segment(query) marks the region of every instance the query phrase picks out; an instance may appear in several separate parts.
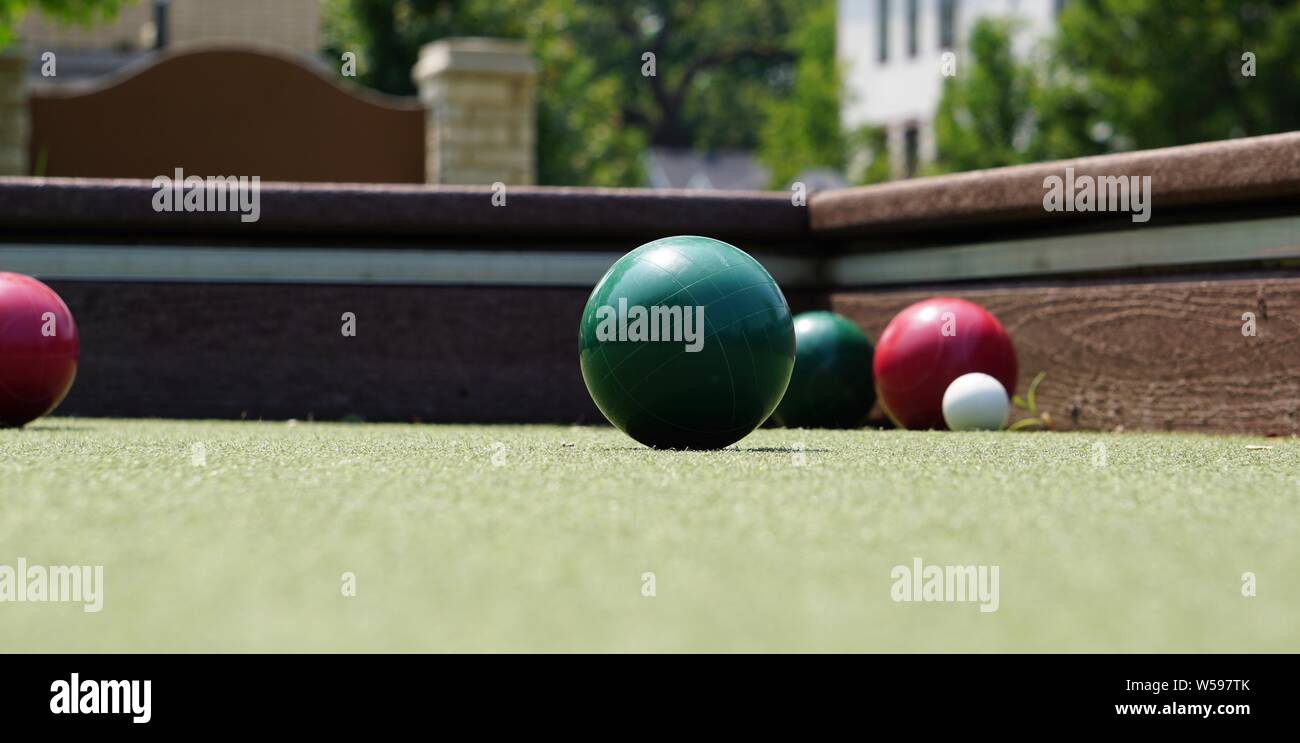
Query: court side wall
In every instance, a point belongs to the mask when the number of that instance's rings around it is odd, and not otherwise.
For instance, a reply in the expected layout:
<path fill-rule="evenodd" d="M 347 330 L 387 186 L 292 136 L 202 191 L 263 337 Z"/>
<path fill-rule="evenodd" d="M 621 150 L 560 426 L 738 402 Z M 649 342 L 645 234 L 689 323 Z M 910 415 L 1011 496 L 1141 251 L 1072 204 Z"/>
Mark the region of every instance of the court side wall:
<path fill-rule="evenodd" d="M 1003 319 L 1021 356 L 1020 393 L 1037 372 L 1047 372 L 1038 399 L 1057 427 L 1295 435 L 1300 396 L 1300 133 L 925 179 L 815 195 L 806 209 L 782 194 L 544 188 L 511 188 L 506 206 L 494 206 L 491 188 L 347 184 L 266 183 L 260 221 L 245 225 L 235 213 L 154 213 L 150 183 L 136 180 L 0 178 L 0 268 L 42 277 L 66 297 L 83 330 L 82 372 L 60 414 L 240 418 L 344 418 L 441 422 L 598 422 L 580 377 L 576 345 L 578 316 L 593 285 L 616 258 L 647 240 L 674 234 L 701 234 L 722 238 L 751 252 L 774 274 L 796 310 L 826 307 L 845 313 L 876 338 L 897 309 L 930 295 L 954 295 L 980 302 Z M 1081 173 L 1152 176 L 1153 216 L 1143 224 L 1116 213 L 1052 213 L 1042 210 L 1043 178 L 1070 166 Z M 342 335 L 343 314 L 356 315 L 356 337 Z"/>
<path fill-rule="evenodd" d="M 590 290 L 619 255 L 660 236 L 698 231 L 744 245 L 776 275 L 796 311 L 819 303 L 806 229 L 806 210 L 782 195 L 527 188 L 511 189 L 506 207 L 494 207 L 492 189 L 407 186 L 268 184 L 262 194 L 262 219 L 244 225 L 235 214 L 159 214 L 150 207 L 153 191 L 147 181 L 0 179 L 0 214 L 6 227 L 0 246 L 0 268 L 39 276 L 62 295 L 78 321 L 82 350 L 78 379 L 58 414 L 87 416 L 414 421 L 594 423 L 603 420 L 586 392 L 578 364 L 578 324 Z M 356 335 L 343 333 L 350 315 Z"/>
<path fill-rule="evenodd" d="M 1047 373 L 1036 395 L 1059 429 L 1179 431 L 1297 435 L 1300 404 L 1300 134 L 1294 133 L 965 173 L 819 194 L 811 202 L 811 230 L 835 247 L 824 267 L 831 308 L 854 319 L 874 339 L 898 310 L 929 296 L 950 295 L 978 302 L 999 317 L 1013 338 L 1021 366 L 1016 392 L 1023 394 L 1036 373 Z M 1150 219 L 1135 223 L 1130 212 L 1046 211 L 1044 179 L 1067 177 L 1067 169 L 1077 178 L 1150 178 Z"/>

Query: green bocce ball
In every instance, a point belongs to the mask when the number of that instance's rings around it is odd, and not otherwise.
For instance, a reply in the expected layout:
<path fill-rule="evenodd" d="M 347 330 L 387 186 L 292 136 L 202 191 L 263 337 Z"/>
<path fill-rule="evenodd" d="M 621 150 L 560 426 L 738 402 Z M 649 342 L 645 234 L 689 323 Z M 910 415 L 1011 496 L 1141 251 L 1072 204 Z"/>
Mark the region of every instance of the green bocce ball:
<path fill-rule="evenodd" d="M 580 365 L 588 391 L 606 419 L 638 442 L 655 448 L 714 449 L 728 446 L 749 434 L 769 417 L 784 395 L 794 365 L 795 337 L 791 311 L 777 283 L 758 261 L 732 245 L 708 237 L 676 236 L 649 242 L 619 259 L 593 289 L 582 316 L 579 335 Z"/>
<path fill-rule="evenodd" d="M 788 427 L 817 428 L 855 428 L 863 425 L 875 401 L 875 393 L 872 372 L 873 346 L 867 336 L 849 319 L 831 312 L 815 311 L 798 314 L 794 320 L 797 350 L 792 378 L 783 399 L 773 416 L 773 422 Z"/>

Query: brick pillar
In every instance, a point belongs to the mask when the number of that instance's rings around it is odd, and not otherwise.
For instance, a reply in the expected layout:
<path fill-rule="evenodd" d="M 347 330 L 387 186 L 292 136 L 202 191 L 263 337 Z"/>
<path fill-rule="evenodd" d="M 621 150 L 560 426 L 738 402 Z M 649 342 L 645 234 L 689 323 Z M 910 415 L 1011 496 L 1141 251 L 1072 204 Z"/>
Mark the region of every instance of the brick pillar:
<path fill-rule="evenodd" d="M 0 175 L 29 175 L 28 157 L 29 115 L 28 93 L 26 84 L 27 60 L 23 55 L 15 53 L 0 53 Z"/>
<path fill-rule="evenodd" d="M 427 112 L 426 130 L 426 182 L 442 184 L 487 185 L 500 181 L 508 185 L 533 185 L 536 181 L 535 86 L 537 69 L 523 41 L 477 38 L 452 38 L 424 45 L 412 74 Z"/>

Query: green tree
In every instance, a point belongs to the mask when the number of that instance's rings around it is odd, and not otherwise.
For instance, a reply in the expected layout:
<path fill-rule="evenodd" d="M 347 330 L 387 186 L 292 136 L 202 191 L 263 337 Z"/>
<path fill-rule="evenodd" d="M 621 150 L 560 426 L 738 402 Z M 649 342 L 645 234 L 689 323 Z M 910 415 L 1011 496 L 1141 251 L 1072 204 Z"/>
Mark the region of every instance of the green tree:
<path fill-rule="evenodd" d="M 759 158 L 771 172 L 771 188 L 784 188 L 803 170 L 811 168 L 830 168 L 841 172 L 845 169 L 846 139 L 841 127 L 840 116 L 841 79 L 836 56 L 836 3 L 831 0 L 823 0 L 807 11 L 802 23 L 792 31 L 791 47 L 797 55 L 793 73 L 793 84 L 787 95 L 770 97 L 764 106 L 764 119 L 759 138 Z"/>
<path fill-rule="evenodd" d="M 332 59 L 348 51 L 358 54 L 358 80 L 369 87 L 394 95 L 411 95 L 415 93 L 411 72 L 421 46 L 430 41 L 449 36 L 493 36 L 511 38 L 524 38 L 525 24 L 522 15 L 511 13 L 515 9 L 510 2 L 486 0 L 326 0 L 322 5 L 325 51 Z"/>
<path fill-rule="evenodd" d="M 50 17 L 66 21 L 88 24 L 100 20 L 112 19 L 120 7 L 135 0 L 0 0 L 0 50 L 7 47 L 14 41 L 14 30 L 29 10 L 38 10 Z"/>
<path fill-rule="evenodd" d="M 987 19 L 978 20 L 973 26 L 968 41 L 968 54 L 955 76 L 946 78 L 934 124 L 938 159 L 927 172 L 950 172 L 995 167 L 1033 161 L 1037 155 L 1030 141 L 1033 132 L 1036 85 L 1030 68 L 1016 60 L 1011 41 L 1016 27 L 1010 21 Z"/>
<path fill-rule="evenodd" d="M 1061 14 L 1043 104 L 1043 136 L 1059 157 L 1100 148 L 1110 150 L 1158 147 L 1300 129 L 1300 105 L 1296 105 L 1300 79 L 1300 4 L 1292 0 L 1073 0 Z M 1254 54 L 1256 76 L 1243 75 L 1243 54 Z"/>
<path fill-rule="evenodd" d="M 887 131 L 880 127 L 865 126 L 845 135 L 845 144 L 847 153 L 846 176 L 849 182 L 854 185 L 866 185 L 888 181 L 892 177 L 887 146 Z"/>
<path fill-rule="evenodd" d="M 1300 4 L 1290 0 L 1070 0 L 1059 15 L 1057 32 L 1040 56 L 1018 61 L 1012 53 L 1013 26 L 987 21 L 976 22 L 968 42 L 969 54 L 956 78 L 947 80 L 935 122 L 939 171 L 964 170 L 1136 149 L 1145 149 L 1300 129 L 1300 108 L 1295 101 L 1300 86 Z M 1252 55 L 1255 75 L 1248 73 L 1246 54 Z"/>
<path fill-rule="evenodd" d="M 355 51 L 361 60 L 361 81 L 391 93 L 411 93 L 410 72 L 422 44 L 444 36 L 482 34 L 526 39 L 539 62 L 539 179 L 544 183 L 603 185 L 639 185 L 643 180 L 641 163 L 646 145 L 751 149 L 758 146 L 770 99 L 791 94 L 794 63 L 800 54 L 792 40 L 810 5 L 804 0 L 618 0 L 601 4 L 584 0 L 328 0 L 326 25 L 331 51 Z M 647 54 L 653 55 L 654 75 L 647 75 Z"/>

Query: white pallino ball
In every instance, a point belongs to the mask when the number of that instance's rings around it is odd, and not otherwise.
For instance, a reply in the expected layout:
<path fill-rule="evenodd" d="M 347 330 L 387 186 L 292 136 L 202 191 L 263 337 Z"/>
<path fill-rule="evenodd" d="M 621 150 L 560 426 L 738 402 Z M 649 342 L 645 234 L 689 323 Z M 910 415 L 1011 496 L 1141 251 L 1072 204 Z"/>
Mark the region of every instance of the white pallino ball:
<path fill-rule="evenodd" d="M 984 373 L 974 372 L 961 375 L 948 386 L 942 401 L 942 413 L 948 428 L 953 431 L 998 430 L 1004 426 L 1009 412 L 1008 394 L 1000 382 L 993 377 Z"/>

